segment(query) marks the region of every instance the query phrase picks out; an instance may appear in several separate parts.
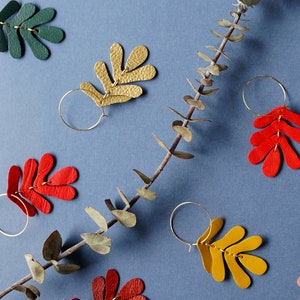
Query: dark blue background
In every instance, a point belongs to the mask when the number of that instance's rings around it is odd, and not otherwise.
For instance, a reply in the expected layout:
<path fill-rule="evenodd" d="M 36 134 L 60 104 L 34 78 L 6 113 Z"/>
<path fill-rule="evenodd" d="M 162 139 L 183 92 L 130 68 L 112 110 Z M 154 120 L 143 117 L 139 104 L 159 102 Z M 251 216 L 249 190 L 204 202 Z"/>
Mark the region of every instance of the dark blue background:
<path fill-rule="evenodd" d="M 80 241 L 80 234 L 98 229 L 84 212 L 86 205 L 99 209 L 109 220 L 109 214 L 102 200 L 108 198 L 119 201 L 116 186 L 120 187 L 130 199 L 141 182 L 131 170 L 136 168 L 150 175 L 155 171 L 165 154 L 152 137 L 153 132 L 170 146 L 175 136 L 171 128 L 172 121 L 178 118 L 165 107 L 171 106 L 185 114 L 187 107 L 181 99 L 184 95 L 192 93 L 185 78 L 199 78 L 196 69 L 207 65 L 195 55 L 198 50 L 210 54 L 205 45 L 218 46 L 220 41 L 210 33 L 210 29 L 219 30 L 217 20 L 230 17 L 228 12 L 233 9 L 231 0 L 191 1 L 132 0 L 122 1 L 111 0 L 67 1 L 48 1 L 34 1 L 40 8 L 53 7 L 58 12 L 52 24 L 64 29 L 67 38 L 59 45 L 48 44 L 53 54 L 48 61 L 37 61 L 27 46 L 24 58 L 15 61 L 7 52 L 0 55 L 1 74 L 0 89 L 1 95 L 0 126 L 1 145 L 0 168 L 0 190 L 5 192 L 8 168 L 14 164 L 21 166 L 28 157 L 39 159 L 44 152 L 52 152 L 57 158 L 57 168 L 68 165 L 77 166 L 81 176 L 75 185 L 79 193 L 77 199 L 69 203 L 51 198 L 54 208 L 50 215 L 41 214 L 31 219 L 28 230 L 20 237 L 11 239 L 1 236 L 0 285 L 1 290 L 29 273 L 23 254 L 30 253 L 42 263 L 41 247 L 46 237 L 54 230 L 59 230 L 67 246 Z M 36 284 L 41 292 L 41 299 L 92 299 L 91 282 L 94 277 L 104 275 L 109 268 L 119 270 L 122 284 L 134 277 L 142 277 L 146 286 L 144 294 L 148 299 L 292 299 L 300 299 L 300 289 L 295 282 L 300 274 L 299 257 L 299 192 L 300 172 L 288 168 L 284 163 L 278 177 L 268 178 L 261 173 L 261 166 L 249 165 L 246 155 L 251 148 L 249 143 L 254 115 L 247 111 L 242 101 L 241 94 L 244 83 L 252 76 L 267 74 L 276 77 L 284 84 L 288 92 L 288 105 L 300 113 L 299 84 L 299 57 L 300 3 L 296 0 L 262 0 L 260 4 L 248 11 L 243 24 L 250 29 L 242 43 L 227 45 L 226 52 L 233 61 L 219 60 L 230 68 L 214 81 L 219 92 L 211 97 L 203 98 L 207 107 L 206 111 L 196 113 L 195 117 L 209 118 L 211 122 L 191 125 L 193 140 L 189 145 L 182 141 L 177 149 L 193 153 L 196 157 L 188 162 L 173 158 L 153 186 L 158 196 L 154 203 L 140 200 L 133 210 L 139 219 L 135 229 L 127 229 L 115 224 L 108 234 L 113 240 L 111 253 L 105 256 L 98 255 L 86 247 L 77 252 L 69 261 L 82 265 L 81 271 L 64 277 L 51 269 L 46 272 L 46 279 L 43 285 Z M 198 201 L 207 207 L 213 217 L 220 216 L 226 220 L 223 234 L 235 225 L 243 225 L 249 235 L 262 235 L 265 244 L 255 253 L 268 261 L 269 269 L 264 277 L 253 276 L 253 285 L 247 290 L 238 289 L 230 276 L 225 282 L 217 283 L 203 270 L 199 254 L 194 248 L 189 254 L 187 247 L 176 241 L 169 229 L 169 217 L 173 208 L 182 201 Z M 146 45 L 150 51 L 149 62 L 157 67 L 158 75 L 154 81 L 141 83 L 146 92 L 142 97 L 126 104 L 109 107 L 106 112 L 111 116 L 93 131 L 83 133 L 73 131 L 62 124 L 57 113 L 58 102 L 64 93 L 86 81 L 101 86 L 93 71 L 94 62 L 101 60 L 109 62 L 109 48 L 115 42 L 122 43 L 127 56 L 136 45 Z M 271 81 L 248 93 L 258 110 L 266 110 L 281 104 L 281 91 Z M 196 239 L 203 231 L 203 215 L 195 210 L 176 220 L 176 224 L 184 235 Z M 20 228 L 25 219 L 11 203 L 1 197 L 1 229 Z M 79 114 L 73 116 L 76 120 L 97 118 L 95 108 L 84 98 L 72 107 Z M 16 292 L 9 295 L 5 299 L 24 299 L 23 295 Z M 1 1 L 2 8 L 7 1 Z"/>

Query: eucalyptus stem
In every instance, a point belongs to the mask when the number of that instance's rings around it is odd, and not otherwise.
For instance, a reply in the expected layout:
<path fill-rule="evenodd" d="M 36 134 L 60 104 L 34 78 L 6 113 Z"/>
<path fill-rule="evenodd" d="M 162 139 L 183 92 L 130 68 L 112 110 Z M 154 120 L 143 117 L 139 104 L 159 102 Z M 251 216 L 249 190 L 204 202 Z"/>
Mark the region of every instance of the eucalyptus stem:
<path fill-rule="evenodd" d="M 243 4 L 238 0 L 237 9 L 234 13 L 234 18 L 233 25 L 229 27 L 228 31 L 222 40 L 212 60 L 211 65 L 216 65 L 220 57 L 223 52 L 226 45 L 235 29 L 234 25 L 237 25 L 240 20 L 242 15 L 247 11 L 247 6 Z M 151 178 L 151 182 L 143 186 L 143 188 L 148 189 L 156 180 L 162 172 L 170 160 L 173 155 L 172 153 L 175 151 L 182 138 L 181 134 L 177 134 L 169 150 L 163 159 L 160 164 L 154 172 Z M 67 257 L 75 252 L 87 244 L 84 240 L 82 240 L 61 253 L 57 259 L 59 261 Z M 32 275 L 29 274 L 16 282 L 6 289 L 0 293 L 0 299 L 9 293 L 14 290 L 14 288 L 27 282 L 32 279 Z M 195 106 L 191 105 L 187 113 L 182 126 L 187 127 L 195 110 Z M 194 100 L 199 101 L 203 92 L 205 88 L 205 84 L 200 84 L 198 89 L 194 96 Z M 129 210 L 135 205 L 137 201 L 141 198 L 139 194 L 137 194 L 129 201 L 129 207 L 123 210 Z M 113 219 L 107 223 L 109 229 L 111 227 L 115 224 L 118 223 L 118 219 Z M 52 263 L 47 263 L 42 266 L 45 270 L 52 266 Z M 209 79 L 213 76 L 209 72 L 204 78 Z M 95 233 L 104 233 L 101 229 Z"/>

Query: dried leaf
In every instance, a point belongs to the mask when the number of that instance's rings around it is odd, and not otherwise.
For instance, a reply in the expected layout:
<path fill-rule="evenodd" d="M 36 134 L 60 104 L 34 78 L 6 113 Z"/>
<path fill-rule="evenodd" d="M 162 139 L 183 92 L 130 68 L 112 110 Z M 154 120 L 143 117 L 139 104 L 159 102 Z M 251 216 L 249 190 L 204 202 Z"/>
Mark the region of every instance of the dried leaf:
<path fill-rule="evenodd" d="M 200 84 L 204 85 L 205 86 L 209 87 L 213 85 L 213 80 L 210 78 L 203 78 L 200 80 Z"/>
<path fill-rule="evenodd" d="M 172 154 L 176 157 L 182 159 L 190 159 L 194 158 L 194 155 L 191 154 L 186 152 L 178 151 L 174 151 Z"/>
<path fill-rule="evenodd" d="M 216 37 L 223 38 L 225 37 L 221 34 L 220 34 L 214 30 L 210 30 L 212 34 L 216 36 Z"/>
<path fill-rule="evenodd" d="M 198 68 L 198 73 L 204 77 L 206 77 L 211 74 L 215 76 L 219 76 L 220 72 L 220 70 L 218 66 L 219 65 L 213 65 L 209 66 L 205 68 Z"/>
<path fill-rule="evenodd" d="M 224 71 L 228 69 L 228 66 L 223 64 L 218 64 L 216 65 L 221 73 L 221 71 Z"/>
<path fill-rule="evenodd" d="M 85 210 L 86 212 L 91 218 L 99 227 L 99 228 L 105 232 L 109 229 L 108 228 L 107 223 L 105 219 L 101 214 L 100 212 L 95 209 L 91 207 L 86 207 Z"/>
<path fill-rule="evenodd" d="M 31 273 L 33 280 L 41 284 L 42 283 L 43 283 L 45 276 L 45 271 L 41 264 L 39 262 L 35 260 L 31 254 L 24 254 L 26 261 Z"/>
<path fill-rule="evenodd" d="M 222 19 L 218 21 L 218 25 L 224 27 L 231 27 L 232 26 L 232 22 L 229 22 L 231 21 L 224 19 Z"/>
<path fill-rule="evenodd" d="M 213 46 L 206 46 L 206 48 L 211 50 L 214 51 L 221 53 L 227 60 L 231 60 L 231 58 L 227 55 L 226 55 L 224 51 L 220 51 L 220 50 Z"/>
<path fill-rule="evenodd" d="M 125 209 L 129 209 L 130 207 L 129 201 L 128 200 L 124 193 L 120 190 L 121 189 L 117 187 L 117 189 L 118 193 L 122 200 L 125 204 Z"/>
<path fill-rule="evenodd" d="M 124 210 L 115 210 L 111 211 L 112 214 L 123 226 L 128 227 L 130 228 L 135 226 L 136 224 L 136 218 L 135 214 L 132 213 Z"/>
<path fill-rule="evenodd" d="M 152 181 L 150 178 L 138 170 L 137 169 L 133 169 L 133 170 L 142 180 L 145 184 L 150 184 Z"/>
<path fill-rule="evenodd" d="M 136 190 L 140 197 L 141 197 L 146 200 L 155 200 L 156 198 L 156 192 L 143 188 L 137 188 Z"/>
<path fill-rule="evenodd" d="M 197 53 L 198 56 L 207 62 L 211 63 L 212 61 L 212 59 L 210 57 L 203 53 L 199 51 Z"/>
<path fill-rule="evenodd" d="M 43 257 L 46 261 L 55 260 L 57 259 L 61 250 L 62 246 L 62 239 L 60 234 L 56 229 L 55 231 L 51 233 L 44 243 L 42 251 Z"/>
<path fill-rule="evenodd" d="M 201 92 L 201 95 L 206 96 L 210 96 L 216 93 L 219 89 L 217 87 L 216 89 L 204 90 Z"/>
<path fill-rule="evenodd" d="M 200 122 L 209 121 L 209 119 L 203 118 L 193 119 L 189 119 L 184 116 L 174 109 L 170 107 L 168 107 L 168 109 L 175 113 L 185 120 L 189 122 Z"/>
<path fill-rule="evenodd" d="M 38 289 L 35 287 L 31 285 L 18 285 L 14 287 L 14 290 L 24 293 L 28 299 L 33 300 L 37 299 L 37 297 L 40 297 L 40 293 Z"/>
<path fill-rule="evenodd" d="M 198 93 L 198 89 L 193 85 L 189 78 L 186 78 L 187 81 L 190 86 L 195 93 Z"/>
<path fill-rule="evenodd" d="M 166 145 L 154 134 L 152 134 L 154 137 L 157 143 L 168 153 L 170 153 L 170 151 Z"/>
<path fill-rule="evenodd" d="M 74 264 L 60 264 L 56 261 L 55 260 L 51 260 L 51 261 L 53 265 L 55 270 L 59 273 L 63 275 L 71 274 L 81 268 L 79 267 L 81 266 Z"/>
<path fill-rule="evenodd" d="M 92 250 L 100 254 L 108 254 L 110 251 L 111 243 L 111 239 L 99 233 L 84 233 L 80 235 L 89 246 Z"/>
<path fill-rule="evenodd" d="M 228 39 L 232 42 L 239 42 L 244 38 L 244 34 L 238 34 L 236 35 L 231 35 Z"/>
<path fill-rule="evenodd" d="M 195 107 L 196 109 L 200 110 L 204 110 L 205 108 L 205 107 L 204 103 L 200 100 L 196 100 L 192 97 L 188 95 L 186 96 L 184 96 L 183 99 L 186 103 L 190 105 Z"/>
<path fill-rule="evenodd" d="M 190 142 L 192 139 L 192 133 L 190 129 L 186 127 L 182 127 L 183 123 L 184 122 L 177 120 L 172 123 L 172 129 L 176 132 L 181 135 L 183 139 L 187 142 Z"/>

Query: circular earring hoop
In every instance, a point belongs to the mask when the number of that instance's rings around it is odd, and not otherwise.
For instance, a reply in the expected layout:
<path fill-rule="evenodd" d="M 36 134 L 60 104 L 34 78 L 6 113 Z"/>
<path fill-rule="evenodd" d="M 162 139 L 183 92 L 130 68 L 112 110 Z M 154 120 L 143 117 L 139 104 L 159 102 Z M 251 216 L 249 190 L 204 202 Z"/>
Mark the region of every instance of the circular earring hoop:
<path fill-rule="evenodd" d="M 24 207 L 26 214 L 26 222 L 23 228 L 20 232 L 14 234 L 10 234 L 6 232 L 1 229 L 0 228 L 0 233 L 4 235 L 4 236 L 11 237 L 17 237 L 21 235 L 27 229 L 29 221 L 29 217 L 28 210 L 24 202 L 17 196 L 13 194 L 11 194 L 11 196 L 17 199 Z M 5 193 L 1 194 L 0 193 L 0 197 L 7 196 L 7 194 Z"/>
<path fill-rule="evenodd" d="M 98 126 L 101 121 L 103 117 L 107 116 L 104 111 L 103 107 L 99 107 L 101 108 L 101 113 L 99 117 L 96 122 L 92 125 L 88 127 L 84 128 L 80 128 L 73 125 L 66 121 L 62 113 L 62 104 L 63 102 L 66 98 L 68 96 L 72 93 L 78 91 L 82 91 L 84 90 L 80 88 L 76 88 L 71 90 L 70 90 L 63 95 L 59 102 L 58 107 L 58 113 L 60 118 L 65 125 L 70 128 L 77 131 L 88 131 L 93 129 Z"/>
<path fill-rule="evenodd" d="M 209 220 L 209 227 L 207 235 L 202 239 L 202 242 L 205 242 L 209 237 L 211 232 L 212 226 L 212 220 L 210 215 L 207 209 L 201 204 L 197 202 L 186 201 L 181 203 L 174 208 L 170 216 L 170 223 L 169 221 L 170 228 L 172 233 L 178 241 L 188 246 L 189 248 L 189 253 L 192 247 L 192 246 L 196 246 L 198 244 L 195 242 L 190 242 L 183 239 L 177 234 L 174 228 L 174 224 L 173 223 L 175 214 L 178 209 L 185 205 L 195 205 L 201 208 L 205 213 Z"/>
<path fill-rule="evenodd" d="M 245 96 L 245 92 L 249 84 L 254 81 L 254 80 L 263 78 L 270 79 L 276 82 L 280 87 L 283 93 L 283 104 L 282 106 L 286 107 L 287 94 L 284 85 L 278 80 L 272 76 L 268 75 L 260 75 L 249 79 L 245 84 L 242 91 L 242 97 L 244 104 L 248 110 L 258 116 L 262 116 L 262 114 L 260 114 L 253 110 L 248 103 Z"/>

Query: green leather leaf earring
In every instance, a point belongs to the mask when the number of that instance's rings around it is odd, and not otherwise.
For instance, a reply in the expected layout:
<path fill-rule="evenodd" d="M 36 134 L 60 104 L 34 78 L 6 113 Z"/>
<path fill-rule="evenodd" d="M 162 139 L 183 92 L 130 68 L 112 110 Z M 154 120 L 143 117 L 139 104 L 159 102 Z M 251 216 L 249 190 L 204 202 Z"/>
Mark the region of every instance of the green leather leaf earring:
<path fill-rule="evenodd" d="M 53 20 L 56 11 L 52 8 L 47 8 L 37 11 L 37 7 L 33 3 L 28 3 L 21 6 L 17 1 L 10 1 L 0 12 L 0 51 L 4 52 L 8 50 L 13 58 L 19 58 L 23 56 L 22 38 L 28 44 L 35 57 L 42 60 L 48 59 L 50 55 L 50 50 L 39 40 L 43 39 L 53 43 L 60 43 L 64 38 L 64 33 L 62 29 L 52 26 L 43 25 Z M 6 33 L 6 38 L 3 29 L 5 29 Z M 14 14 L 16 15 L 12 18 L 11 18 Z"/>

